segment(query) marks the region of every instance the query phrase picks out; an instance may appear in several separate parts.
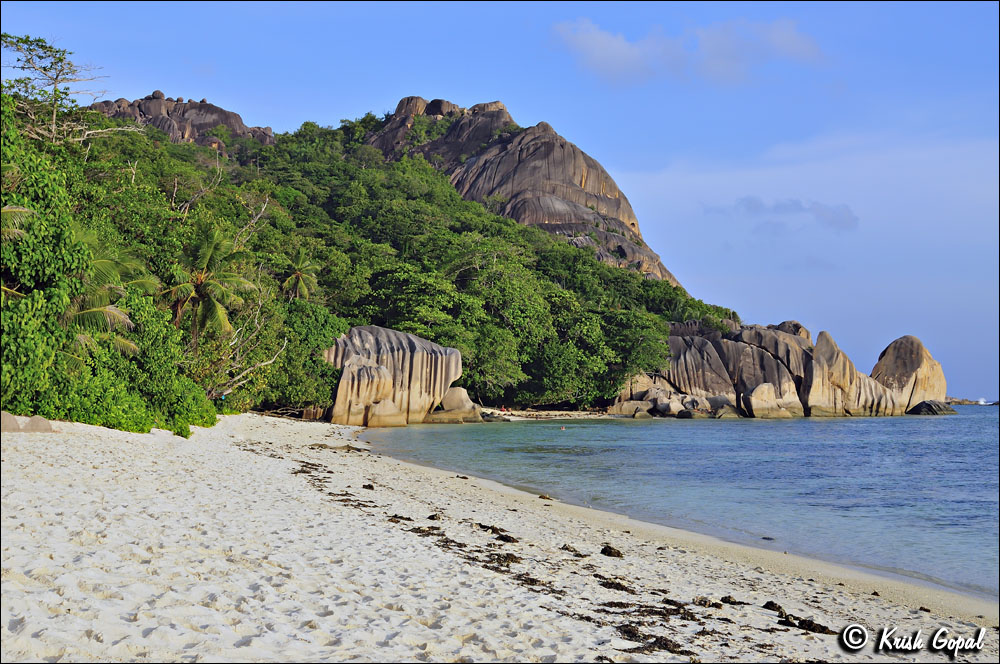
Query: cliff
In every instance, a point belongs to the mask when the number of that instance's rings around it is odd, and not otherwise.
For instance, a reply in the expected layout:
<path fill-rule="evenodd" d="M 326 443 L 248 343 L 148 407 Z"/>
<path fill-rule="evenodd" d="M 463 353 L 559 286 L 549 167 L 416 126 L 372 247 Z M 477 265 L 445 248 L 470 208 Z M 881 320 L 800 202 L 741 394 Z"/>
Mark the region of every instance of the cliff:
<path fill-rule="evenodd" d="M 417 96 L 402 99 L 382 130 L 367 140 L 391 159 L 406 153 L 419 153 L 447 173 L 462 197 L 489 205 L 499 213 L 563 237 L 576 246 L 593 246 L 599 259 L 611 265 L 633 269 L 651 277 L 681 285 L 643 240 L 637 219 L 627 198 L 601 164 L 555 132 L 545 121 L 527 129 L 518 127 L 504 105 L 497 101 L 464 108 L 444 100 L 427 101 Z"/>

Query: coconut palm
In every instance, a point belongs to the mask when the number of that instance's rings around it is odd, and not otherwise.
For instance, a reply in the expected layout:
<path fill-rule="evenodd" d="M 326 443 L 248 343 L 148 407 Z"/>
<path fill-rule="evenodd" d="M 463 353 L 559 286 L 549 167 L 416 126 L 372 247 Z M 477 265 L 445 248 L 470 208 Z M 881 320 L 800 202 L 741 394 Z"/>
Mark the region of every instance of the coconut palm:
<path fill-rule="evenodd" d="M 124 295 L 127 287 L 133 287 L 147 293 L 155 292 L 161 283 L 154 275 L 149 274 L 141 260 L 126 252 L 116 253 L 103 246 L 94 232 L 74 224 L 72 228 L 75 240 L 86 245 L 91 251 L 90 271 L 83 281 L 83 292 L 72 299 L 59 321 L 73 334 L 68 351 L 60 351 L 71 367 L 81 368 L 85 358 L 97 345 L 98 340 L 109 341 L 120 353 L 131 355 L 138 353 L 138 347 L 131 341 L 116 333 L 121 329 L 132 330 L 134 325 L 127 313 L 115 304 Z"/>
<path fill-rule="evenodd" d="M 227 310 L 242 307 L 243 300 L 238 293 L 257 289 L 255 285 L 232 270 L 231 265 L 247 255 L 242 252 L 233 252 L 234 242 L 217 230 L 206 228 L 174 271 L 175 285 L 162 293 L 170 298 L 176 327 L 180 327 L 184 313 L 190 308 L 193 314 L 191 331 L 193 348 L 197 348 L 200 331 L 208 329 L 216 329 L 224 333 L 232 332 Z"/>
<path fill-rule="evenodd" d="M 303 248 L 299 248 L 295 258 L 291 262 L 292 273 L 285 281 L 282 286 L 288 294 L 290 299 L 297 298 L 308 300 L 311 292 L 315 291 L 318 286 L 316 274 L 320 269 L 320 265 L 312 261 Z"/>

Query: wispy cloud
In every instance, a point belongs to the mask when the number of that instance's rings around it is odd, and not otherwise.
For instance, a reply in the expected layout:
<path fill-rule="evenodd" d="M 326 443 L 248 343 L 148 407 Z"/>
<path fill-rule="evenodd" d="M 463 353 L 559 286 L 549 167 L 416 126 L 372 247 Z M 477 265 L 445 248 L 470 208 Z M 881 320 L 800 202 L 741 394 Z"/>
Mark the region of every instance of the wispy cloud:
<path fill-rule="evenodd" d="M 807 202 L 792 198 L 777 200 L 769 204 L 758 196 L 746 196 L 739 199 L 731 206 L 706 207 L 706 212 L 755 219 L 766 217 L 786 217 L 811 219 L 824 227 L 840 231 L 854 230 L 858 228 L 859 218 L 847 204 L 830 205 L 814 201 Z M 757 224 L 759 228 L 787 228 L 787 224 L 769 219 Z"/>
<path fill-rule="evenodd" d="M 773 60 L 817 61 L 822 51 L 813 39 L 800 31 L 794 21 L 782 18 L 771 22 L 736 20 L 693 29 L 676 36 L 667 35 L 656 26 L 644 37 L 632 42 L 622 34 L 606 31 L 586 17 L 556 24 L 554 30 L 582 66 L 609 82 L 617 84 L 639 83 L 661 76 L 676 77 L 700 76 L 719 83 L 738 83 L 746 80 L 757 66 Z"/>

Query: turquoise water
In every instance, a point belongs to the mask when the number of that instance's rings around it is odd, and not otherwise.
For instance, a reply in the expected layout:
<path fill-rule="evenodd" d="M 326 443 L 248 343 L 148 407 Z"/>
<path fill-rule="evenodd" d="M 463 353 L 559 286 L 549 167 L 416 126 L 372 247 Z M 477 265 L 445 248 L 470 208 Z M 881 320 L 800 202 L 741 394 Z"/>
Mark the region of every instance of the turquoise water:
<path fill-rule="evenodd" d="M 993 598 L 998 596 L 998 460 L 1000 445 L 997 407 L 960 406 L 958 415 L 945 417 L 851 418 L 783 420 L 590 420 L 499 423 L 478 425 L 424 425 L 370 433 L 368 437 L 377 450 L 402 459 L 489 478 L 514 486 L 548 494 L 565 501 L 740 542 L 905 575 Z"/>

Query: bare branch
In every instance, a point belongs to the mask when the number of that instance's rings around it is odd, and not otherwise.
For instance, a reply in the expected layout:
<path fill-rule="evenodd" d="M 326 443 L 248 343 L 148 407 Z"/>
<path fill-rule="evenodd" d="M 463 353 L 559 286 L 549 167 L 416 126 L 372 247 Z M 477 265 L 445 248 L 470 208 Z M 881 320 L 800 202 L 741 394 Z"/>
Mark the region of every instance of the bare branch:
<path fill-rule="evenodd" d="M 241 204 L 250 212 L 251 217 L 248 223 L 235 234 L 234 245 L 236 249 L 240 249 L 244 247 L 246 243 L 256 230 L 258 222 L 263 218 L 269 203 L 269 195 L 265 195 L 263 202 L 258 210 L 254 213 L 254 206 L 241 199 Z"/>
<path fill-rule="evenodd" d="M 228 381 L 222 387 L 212 388 L 208 393 L 208 398 L 212 399 L 229 394 L 236 389 L 246 383 L 252 378 L 251 373 L 257 370 L 273 364 L 288 345 L 288 340 L 286 336 L 282 345 L 270 359 L 253 365 Z"/>

